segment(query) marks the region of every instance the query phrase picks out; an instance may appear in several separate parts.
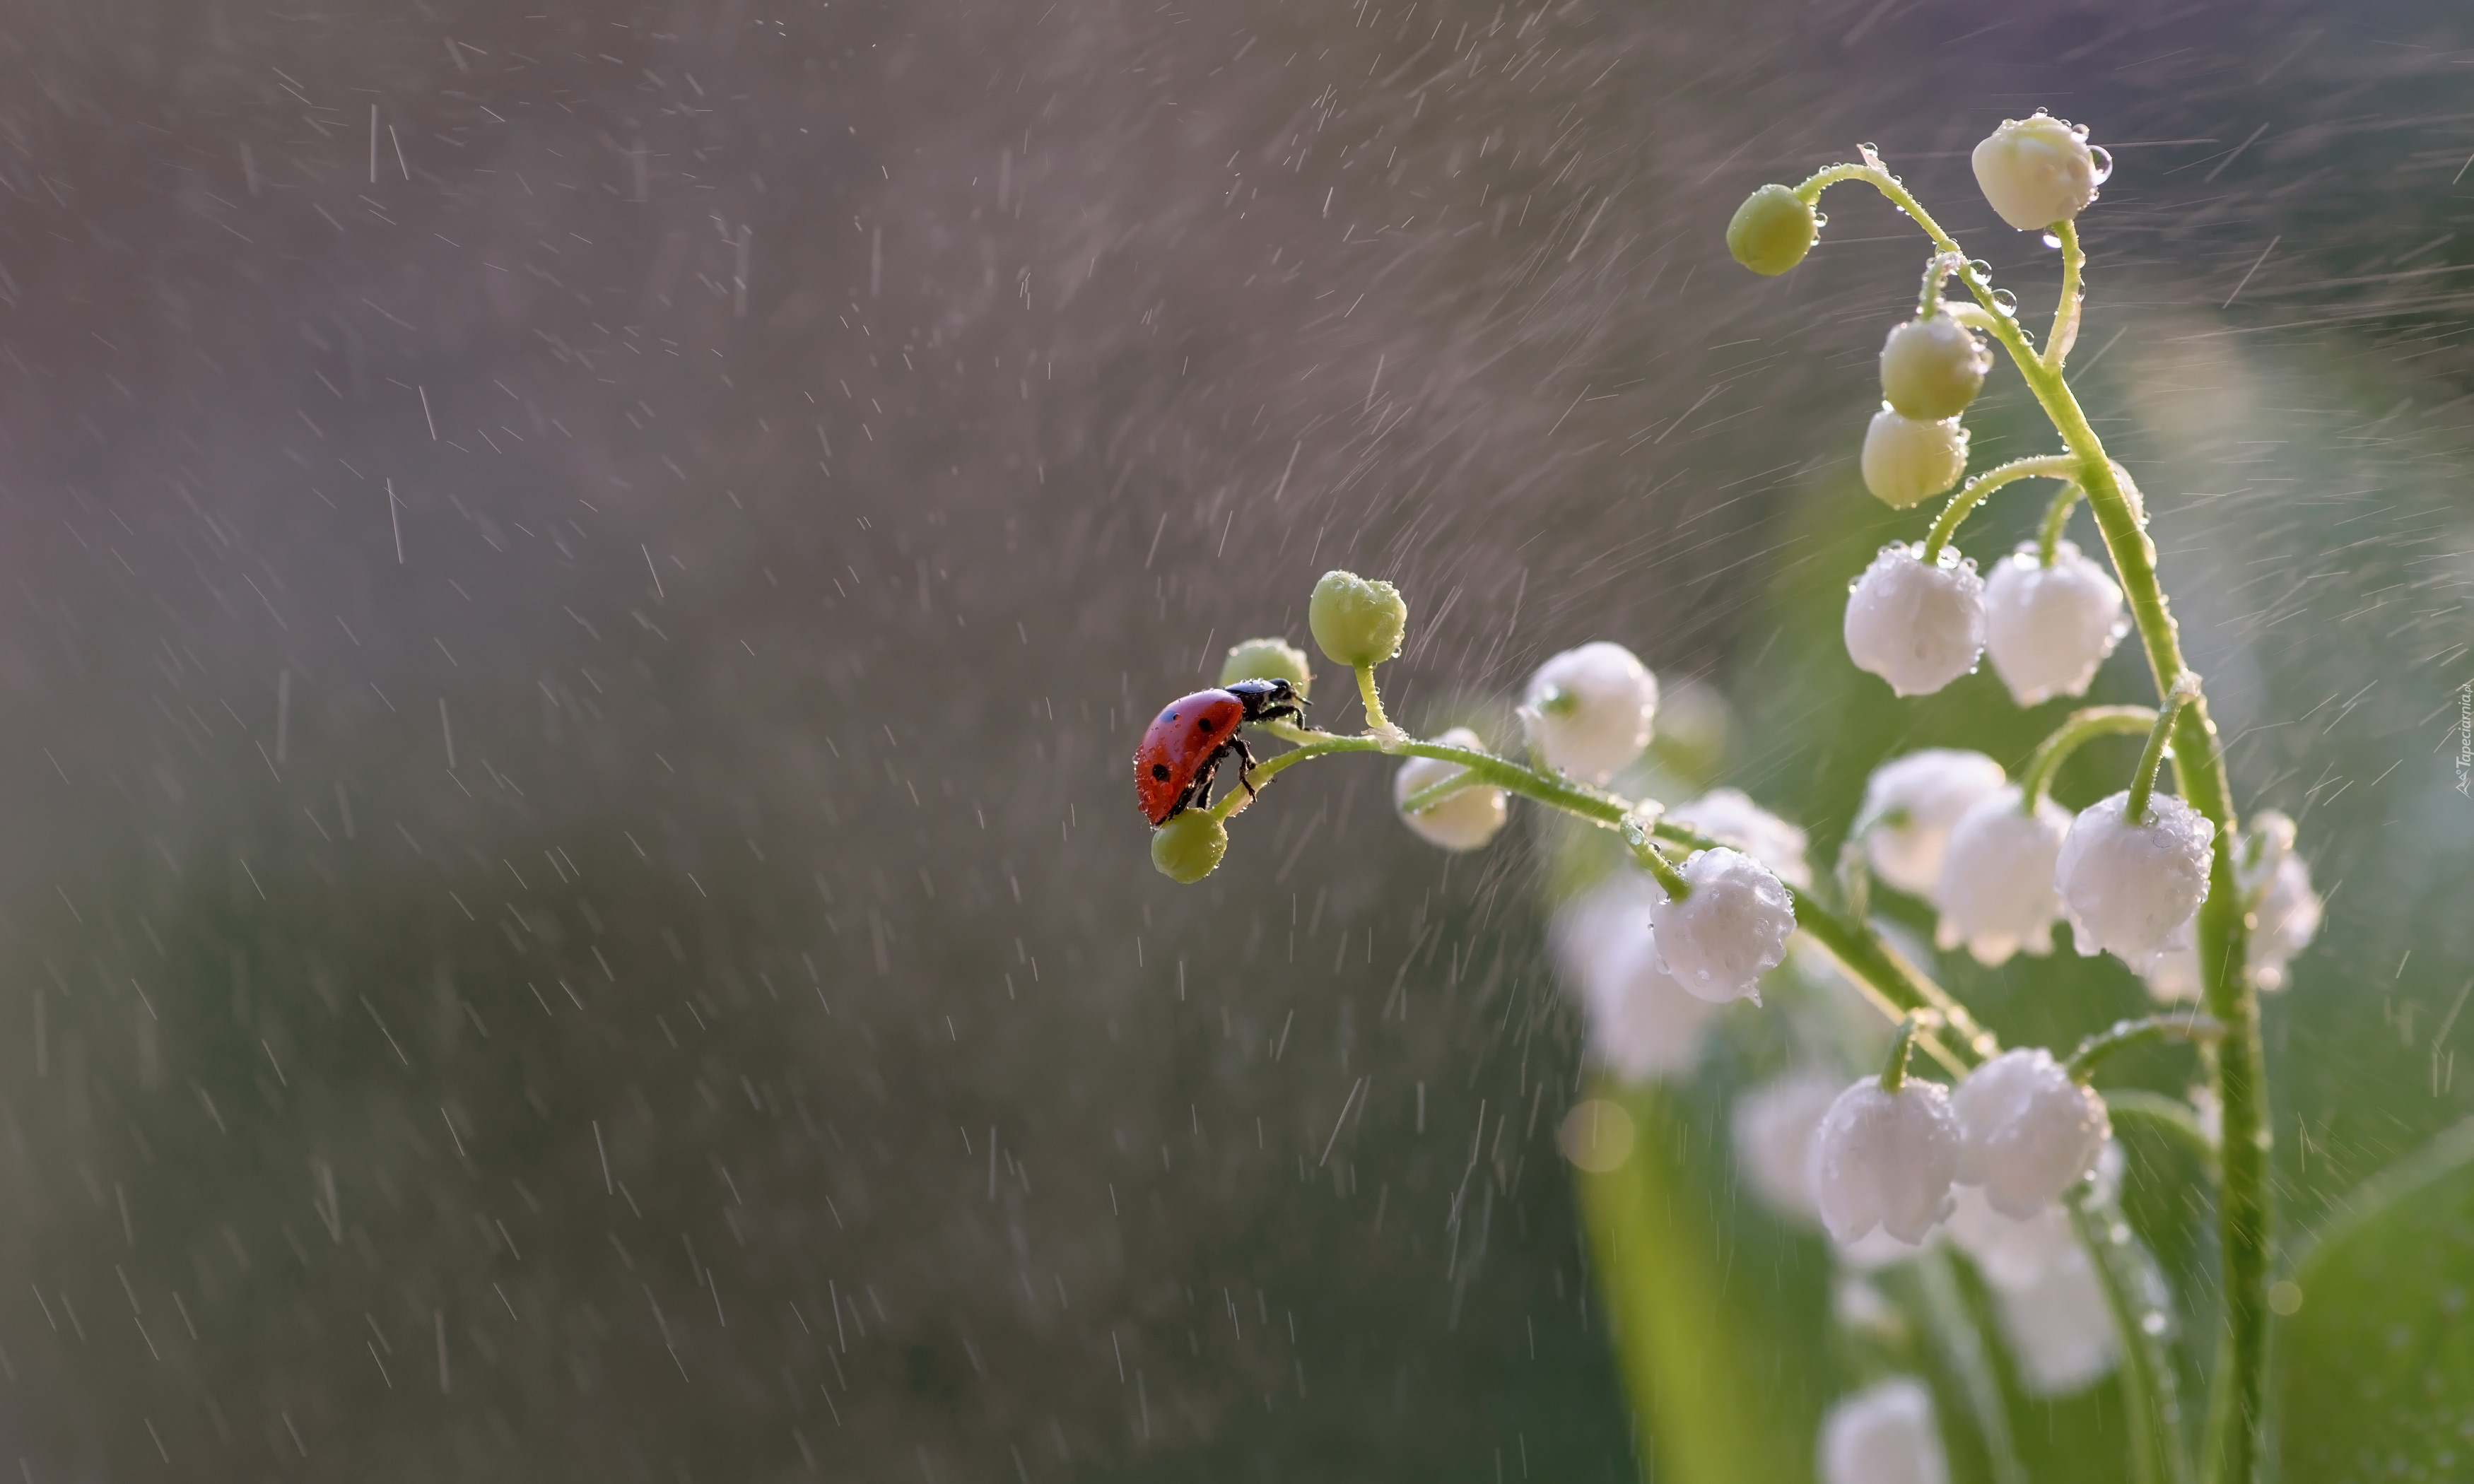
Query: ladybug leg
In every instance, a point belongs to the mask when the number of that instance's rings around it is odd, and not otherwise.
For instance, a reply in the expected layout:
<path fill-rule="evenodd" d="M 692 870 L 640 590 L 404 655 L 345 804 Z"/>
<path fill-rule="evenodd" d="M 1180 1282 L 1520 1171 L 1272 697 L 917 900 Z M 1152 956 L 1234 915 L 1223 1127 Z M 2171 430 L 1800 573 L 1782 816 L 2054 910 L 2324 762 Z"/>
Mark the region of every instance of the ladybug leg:
<path fill-rule="evenodd" d="M 1225 745 L 1234 752 L 1239 760 L 1238 778 L 1241 786 L 1249 798 L 1254 796 L 1255 790 L 1250 780 L 1250 775 L 1255 761 L 1242 738 L 1232 735 Z"/>
<path fill-rule="evenodd" d="M 1213 755 L 1204 762 L 1179 802 L 1176 813 L 1190 806 L 1209 806 L 1210 793 L 1216 778 L 1216 772 L 1223 754 L 1216 751 Z"/>

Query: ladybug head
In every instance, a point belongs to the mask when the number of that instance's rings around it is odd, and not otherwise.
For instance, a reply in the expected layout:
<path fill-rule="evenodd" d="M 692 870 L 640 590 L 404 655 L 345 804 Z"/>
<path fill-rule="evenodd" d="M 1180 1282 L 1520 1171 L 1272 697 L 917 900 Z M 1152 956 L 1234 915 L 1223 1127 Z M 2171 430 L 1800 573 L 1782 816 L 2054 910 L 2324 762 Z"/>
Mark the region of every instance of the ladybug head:
<path fill-rule="evenodd" d="M 1249 722 L 1298 715 L 1303 705 L 1292 682 L 1284 678 L 1246 680 L 1233 682 L 1224 688 L 1243 704 L 1245 718 Z"/>

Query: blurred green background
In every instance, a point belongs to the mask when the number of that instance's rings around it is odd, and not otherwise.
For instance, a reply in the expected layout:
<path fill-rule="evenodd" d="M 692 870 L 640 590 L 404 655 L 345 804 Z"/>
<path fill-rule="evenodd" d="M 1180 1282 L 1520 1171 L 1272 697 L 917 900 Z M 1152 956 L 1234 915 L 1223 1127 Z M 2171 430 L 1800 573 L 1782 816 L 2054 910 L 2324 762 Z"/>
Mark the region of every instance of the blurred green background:
<path fill-rule="evenodd" d="M 2147 491 L 2186 645 L 2208 681 L 2244 802 L 2294 814 L 2330 919 L 2268 1016 L 2282 1220 L 2298 1243 L 2474 1105 L 2453 1079 L 2474 812 L 2453 788 L 2474 530 L 2461 489 L 2468 414 L 2462 18 L 2444 7 L 2074 5 L 2007 15 L 1953 5 L 834 5 L 206 7 L 25 0 L 0 52 L 0 558 L 17 601 L 0 641 L 12 819 L 0 899 L 0 1448 L 28 1478 L 1631 1478 L 1642 1463 L 1553 1132 L 1582 1087 L 1575 1017 L 1542 952 L 1541 839 L 1524 821 L 1482 855 L 1443 860 L 1390 821 L 1386 775 L 1337 761 L 1290 778 L 1241 821 L 1229 864 L 1194 890 L 1153 874 L 1123 773 L 1139 723 L 1252 633 L 1302 634 L 1304 594 L 1326 565 L 1395 577 L 1414 605 L 1395 714 L 1507 736 L 1506 695 L 1549 652 L 1601 636 L 1729 699 L 1735 725 L 1714 774 L 1809 827 L 1825 862 L 1875 759 L 1929 740 L 2020 757 L 2043 729 L 1981 677 L 1904 706 L 1846 664 L 1834 638 L 1843 585 L 1879 542 L 1921 526 L 1859 496 L 1852 469 L 1882 328 L 1910 304 L 1921 254 L 1879 203 L 1833 197 L 1825 247 L 1778 283 L 1734 271 L 1719 233 L 1739 197 L 1874 142 L 2041 316 L 2051 256 L 1974 201 L 1963 152 L 1995 122 L 2043 104 L 2093 125 L 2121 165 L 2095 212 L 2081 395 Z M 1729 1089 L 1780 1056 L 1776 1026 L 1739 1009 L 1701 1076 L 1659 1093 L 1661 1212 L 1713 1256 L 1721 1316 L 1787 1478 L 1851 1361 L 1820 1329 L 1827 1256 L 1739 1194 L 1725 1156 Z M 2006 1038 L 2065 1041 L 2137 1002 L 2117 965 L 2055 960 L 1950 977 Z M 2110 1477 L 2110 1391 L 2016 1416 L 2040 1478 Z M 2129 1207 L 2207 1321 L 2202 1218 L 2135 1148 Z M 2001 374 L 1974 421 L 1982 459 L 2038 445 Z M 2416 1238 L 2413 1308 L 2441 1313 L 2463 1248 Z M 2001 501 L 1965 540 L 1998 554 L 2032 516 Z M 2061 783 L 2080 802 L 2122 756 L 2091 750 Z M 2122 655 L 2100 697 L 2147 698 Z"/>

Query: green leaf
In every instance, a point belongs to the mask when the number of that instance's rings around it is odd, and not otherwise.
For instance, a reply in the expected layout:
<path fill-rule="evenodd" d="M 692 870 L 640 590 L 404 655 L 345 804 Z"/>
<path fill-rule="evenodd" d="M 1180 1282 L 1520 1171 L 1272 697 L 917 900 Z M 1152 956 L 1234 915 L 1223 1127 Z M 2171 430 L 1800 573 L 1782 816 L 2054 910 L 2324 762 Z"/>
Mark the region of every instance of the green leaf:
<path fill-rule="evenodd" d="M 2275 1342 L 2282 1410 L 2283 1478 L 2318 1484 L 2459 1480 L 2474 1475 L 2474 1121 L 2469 1119 L 2363 1189 L 2351 1209 L 2321 1237 L 2295 1273 L 2301 1307 L 2283 1323 Z"/>
<path fill-rule="evenodd" d="M 1667 1484 L 1789 1484 L 1811 1477 L 1814 1409 L 1801 1387 L 1781 1384 L 1782 1346 L 1753 1300 L 1750 1275 L 1732 1273 L 1727 1233 L 1684 1151 L 1701 1140 L 1668 1092 L 1654 1087 L 1626 1089 L 1600 1085 L 1590 1096 L 1614 1102 L 1629 1113 L 1631 1148 L 1612 1170 L 1574 1169 L 1595 1276 L 1637 1418 L 1647 1476 Z"/>

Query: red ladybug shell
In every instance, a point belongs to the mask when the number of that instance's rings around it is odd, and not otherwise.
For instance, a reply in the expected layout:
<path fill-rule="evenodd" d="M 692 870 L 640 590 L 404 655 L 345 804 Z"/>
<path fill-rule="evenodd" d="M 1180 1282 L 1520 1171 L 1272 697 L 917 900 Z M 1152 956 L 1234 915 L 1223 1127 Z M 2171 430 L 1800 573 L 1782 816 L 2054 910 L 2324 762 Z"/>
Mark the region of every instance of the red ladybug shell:
<path fill-rule="evenodd" d="M 1133 759 L 1138 800 L 1152 826 L 1163 825 L 1175 811 L 1197 776 L 1236 732 L 1245 716 L 1244 703 L 1225 689 L 1208 689 L 1184 696 L 1165 708 L 1147 729 Z"/>

